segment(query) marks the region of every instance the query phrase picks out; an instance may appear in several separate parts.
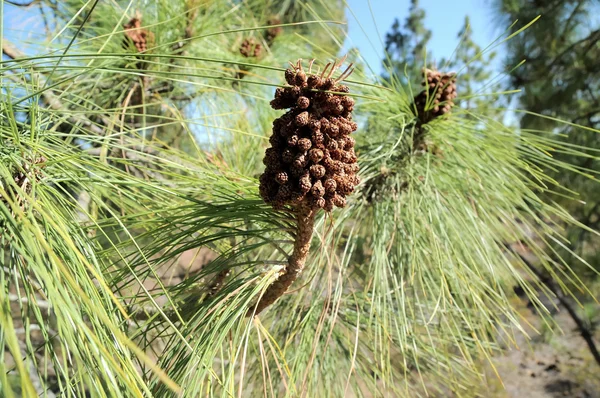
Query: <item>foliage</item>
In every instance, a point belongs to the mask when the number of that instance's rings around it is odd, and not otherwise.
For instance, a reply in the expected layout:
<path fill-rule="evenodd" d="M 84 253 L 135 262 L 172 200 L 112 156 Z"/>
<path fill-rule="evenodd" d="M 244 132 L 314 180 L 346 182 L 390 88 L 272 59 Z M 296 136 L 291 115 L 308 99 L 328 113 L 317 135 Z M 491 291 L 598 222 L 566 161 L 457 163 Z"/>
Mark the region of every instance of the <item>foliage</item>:
<path fill-rule="evenodd" d="M 553 141 L 570 149 L 556 153 L 555 159 L 572 165 L 569 171 L 557 170 L 548 164 L 544 169 L 564 187 L 575 194 L 557 195 L 551 194 L 549 199 L 555 201 L 568 210 L 586 228 L 568 228 L 566 234 L 569 242 L 568 247 L 585 259 L 598 271 L 600 264 L 598 256 L 599 236 L 594 232 L 599 226 L 600 192 L 598 184 L 589 182 L 589 177 L 597 179 L 600 172 L 600 164 L 598 160 L 598 129 L 600 125 L 600 105 L 598 98 L 600 90 L 600 68 L 596 61 L 600 55 L 600 32 L 593 18 L 599 11 L 598 5 L 592 1 L 557 0 L 540 6 L 537 2 L 522 0 L 508 0 L 497 2 L 498 12 L 505 19 L 525 21 L 541 13 L 542 17 L 530 30 L 528 34 L 508 43 L 508 51 L 505 63 L 513 66 L 526 59 L 525 63 L 513 72 L 510 85 L 523 89 L 518 99 L 523 111 L 520 120 L 522 131 L 554 130 Z M 568 254 L 561 246 L 555 246 L 568 263 L 577 263 L 576 256 Z M 587 278 L 594 276 L 594 271 L 580 266 L 580 272 Z M 570 124 L 558 124 L 555 118 L 560 118 Z"/>
<path fill-rule="evenodd" d="M 486 51 L 479 46 L 473 39 L 473 33 L 469 17 L 465 16 L 464 23 L 457 35 L 459 43 L 451 58 L 447 61 L 441 60 L 440 65 L 451 70 L 457 70 L 461 82 L 460 95 L 463 99 L 461 105 L 468 110 L 473 108 L 481 112 L 487 107 L 493 107 L 498 98 L 496 95 L 482 97 L 477 95 L 492 78 L 492 71 L 491 64 L 497 55 L 495 51 Z M 491 109 L 484 110 L 489 113 Z"/>

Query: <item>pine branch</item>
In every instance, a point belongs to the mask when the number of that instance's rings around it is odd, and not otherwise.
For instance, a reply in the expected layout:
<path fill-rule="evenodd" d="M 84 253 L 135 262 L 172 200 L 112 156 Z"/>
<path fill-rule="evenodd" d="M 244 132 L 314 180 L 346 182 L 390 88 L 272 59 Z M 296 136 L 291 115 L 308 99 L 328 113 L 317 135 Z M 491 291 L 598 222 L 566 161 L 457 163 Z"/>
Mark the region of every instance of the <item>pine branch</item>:
<path fill-rule="evenodd" d="M 248 311 L 247 316 L 252 316 L 260 314 L 263 310 L 275 302 L 278 298 L 282 296 L 302 272 L 308 256 L 314 227 L 315 215 L 316 211 L 307 206 L 301 206 L 296 209 L 297 230 L 292 255 L 289 257 L 287 266 L 279 278 L 272 284 L 268 288 L 258 302 Z"/>
<path fill-rule="evenodd" d="M 39 2 L 41 0 L 33 0 L 29 2 L 25 3 L 18 3 L 14 1 L 9 0 L 5 0 L 5 2 L 11 5 L 19 7 L 28 7 L 33 5 Z"/>
<path fill-rule="evenodd" d="M 47 106 L 52 109 L 59 111 L 68 112 L 68 109 L 59 98 L 52 90 L 47 89 L 42 92 L 42 97 Z M 81 115 L 72 115 L 67 120 L 74 125 L 82 125 L 89 129 L 94 133 L 100 135 L 104 135 L 104 129 L 100 127 L 85 116 Z M 10 42 L 4 41 L 2 49 L 3 54 L 16 61 L 17 61 L 21 58 L 26 58 L 26 55 L 20 51 L 13 45 Z M 46 80 L 41 73 L 33 72 L 33 74 L 41 81 Z M 109 122 L 105 120 L 105 123 Z"/>

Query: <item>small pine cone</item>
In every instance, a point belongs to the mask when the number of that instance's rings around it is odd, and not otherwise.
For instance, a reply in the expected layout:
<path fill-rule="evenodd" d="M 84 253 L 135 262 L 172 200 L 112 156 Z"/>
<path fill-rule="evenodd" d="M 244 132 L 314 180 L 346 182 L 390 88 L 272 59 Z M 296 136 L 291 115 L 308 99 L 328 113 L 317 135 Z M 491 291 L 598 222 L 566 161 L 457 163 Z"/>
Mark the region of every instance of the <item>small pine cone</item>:
<path fill-rule="evenodd" d="M 253 38 L 247 38 L 241 43 L 239 50 L 241 54 L 245 57 L 260 57 L 262 50 L 262 45 Z"/>
<path fill-rule="evenodd" d="M 324 80 L 321 87 L 322 90 L 330 91 L 331 90 L 335 87 L 335 80 L 331 78 L 328 78 Z"/>
<path fill-rule="evenodd" d="M 335 162 L 331 157 L 328 150 L 327 151 L 326 149 L 325 154 L 323 161 L 321 162 L 325 167 L 327 171 L 333 167 L 334 167 L 334 162 Z"/>
<path fill-rule="evenodd" d="M 358 159 L 356 153 L 355 155 L 354 150 L 353 148 L 349 150 L 350 156 L 347 163 L 353 164 L 357 162 Z"/>
<path fill-rule="evenodd" d="M 341 104 L 332 108 L 331 113 L 335 115 L 342 115 L 345 109 L 344 108 Z"/>
<path fill-rule="evenodd" d="M 344 169 L 345 173 L 349 175 L 357 173 L 359 171 L 359 167 L 358 164 L 354 163 L 350 164 L 346 164 L 344 165 Z"/>
<path fill-rule="evenodd" d="M 317 89 L 321 88 L 323 81 L 318 75 L 310 75 L 307 80 L 308 87 L 313 89 Z"/>
<path fill-rule="evenodd" d="M 335 205 L 337 207 L 342 208 L 346 206 L 346 200 L 343 196 L 339 195 L 336 194 L 331 200 L 334 206 Z"/>
<path fill-rule="evenodd" d="M 331 179 L 327 179 L 326 181 L 325 179 L 324 187 L 327 193 L 331 194 L 335 192 L 337 188 L 337 184 L 335 180 Z"/>
<path fill-rule="evenodd" d="M 274 99 L 281 99 L 287 96 L 285 88 L 281 87 L 277 87 L 275 91 Z M 279 119 L 274 119 L 277 120 L 281 120 L 281 118 L 277 118 Z"/>
<path fill-rule="evenodd" d="M 351 153 L 348 151 L 341 150 L 340 159 L 343 163 L 350 163 L 350 160 L 352 157 Z"/>
<path fill-rule="evenodd" d="M 342 159 L 342 151 L 339 149 L 332 149 L 334 150 L 329 150 L 329 151 L 331 158 L 337 161 Z"/>
<path fill-rule="evenodd" d="M 320 120 L 315 119 L 311 119 L 309 123 L 309 127 L 312 132 L 316 132 L 320 130 L 321 126 L 321 124 Z"/>
<path fill-rule="evenodd" d="M 426 123 L 436 117 L 449 113 L 453 105 L 452 99 L 456 98 L 456 77 L 454 73 L 441 74 L 440 72 L 427 69 L 425 70 L 426 78 L 424 82 L 425 89 L 415 97 L 414 101 L 417 111 L 420 123 Z M 432 108 L 426 110 L 427 101 L 429 97 L 434 99 Z"/>
<path fill-rule="evenodd" d="M 310 101 L 307 97 L 303 96 L 300 96 L 297 101 L 297 107 L 301 109 L 307 109 L 310 105 Z"/>
<path fill-rule="evenodd" d="M 292 163 L 293 167 L 299 168 L 303 168 L 306 166 L 307 162 L 307 161 L 306 157 L 302 154 L 297 154 Z"/>
<path fill-rule="evenodd" d="M 288 98 L 284 97 L 280 98 L 276 98 L 274 99 L 270 102 L 270 106 L 274 109 L 285 109 L 289 107 L 291 102 L 292 101 Z"/>
<path fill-rule="evenodd" d="M 311 180 L 309 175 L 305 173 L 299 180 L 299 184 L 298 186 L 300 190 L 300 192 L 305 193 L 309 192 L 311 190 L 312 186 Z"/>
<path fill-rule="evenodd" d="M 348 135 L 352 132 L 350 123 L 348 122 L 344 119 L 342 119 L 338 125 L 340 134 L 343 137 Z"/>
<path fill-rule="evenodd" d="M 337 179 L 337 192 L 342 194 L 347 195 L 353 192 L 354 190 L 354 185 L 346 175 L 345 177 Z"/>
<path fill-rule="evenodd" d="M 286 172 L 279 172 L 275 174 L 275 179 L 278 184 L 283 185 L 287 183 L 288 181 L 288 176 Z"/>
<path fill-rule="evenodd" d="M 321 165 L 312 165 L 309 170 L 312 177 L 317 179 L 321 178 L 325 175 L 326 171 L 325 167 Z"/>
<path fill-rule="evenodd" d="M 338 174 L 342 172 L 343 170 L 343 164 L 339 161 L 334 159 L 330 167 L 329 168 L 328 172 L 334 174 Z"/>
<path fill-rule="evenodd" d="M 272 45 L 276 38 L 283 32 L 283 28 L 280 26 L 276 26 L 268 29 L 266 33 L 266 39 L 270 46 L 271 45 Z M 281 24 L 281 20 L 275 17 L 273 18 L 272 18 L 267 21 L 267 25 L 271 26 L 272 25 L 279 25 Z"/>
<path fill-rule="evenodd" d="M 347 150 L 354 148 L 355 144 L 355 140 L 354 138 L 350 136 L 346 136 L 345 138 L 344 136 L 344 149 Z"/>
<path fill-rule="evenodd" d="M 313 132 L 311 136 L 313 144 L 318 147 L 322 146 L 324 142 L 324 134 L 319 131 L 315 132 Z"/>
<path fill-rule="evenodd" d="M 339 128 L 337 125 L 333 124 L 332 123 L 327 131 L 327 132 L 330 136 L 334 138 L 338 137 L 339 133 Z"/>
<path fill-rule="evenodd" d="M 338 106 L 339 105 L 341 105 L 342 101 L 341 97 L 337 96 L 332 96 L 327 102 L 327 106 L 332 109 Z"/>
<path fill-rule="evenodd" d="M 141 14 L 138 13 L 136 17 L 134 17 L 127 23 L 123 26 L 124 30 L 124 34 L 126 38 L 124 44 L 126 47 L 129 43 L 133 43 L 139 53 L 144 52 L 148 49 L 148 41 L 153 42 L 153 34 L 145 29 L 141 28 L 142 24 L 142 19 Z"/>
<path fill-rule="evenodd" d="M 313 198 L 313 206 L 316 208 L 324 208 L 326 204 L 326 200 L 322 197 L 315 197 L 317 198 Z"/>
<path fill-rule="evenodd" d="M 344 96 L 342 99 L 342 104 L 347 111 L 352 112 L 354 108 L 355 102 L 353 98 L 352 97 Z"/>
<path fill-rule="evenodd" d="M 304 151 L 308 151 L 312 146 L 311 140 L 307 138 L 302 138 L 298 140 L 298 146 L 299 150 Z"/>
<path fill-rule="evenodd" d="M 310 192 L 315 197 L 323 197 L 325 193 L 325 189 L 322 184 L 320 180 L 317 180 L 313 185 Z"/>
<path fill-rule="evenodd" d="M 296 71 L 295 71 L 291 69 L 286 69 L 285 72 L 285 79 L 288 84 L 293 85 L 295 84 Z"/>
<path fill-rule="evenodd" d="M 319 162 L 323 159 L 324 155 L 323 151 L 317 148 L 313 148 L 309 151 L 308 155 L 311 162 L 315 164 Z"/>
<path fill-rule="evenodd" d="M 300 70 L 296 73 L 295 80 L 295 85 L 298 86 L 302 87 L 307 85 L 307 77 L 304 71 Z"/>
<path fill-rule="evenodd" d="M 295 120 L 297 125 L 300 126 L 306 126 L 309 122 L 309 116 L 308 112 L 305 111 L 297 115 Z"/>
<path fill-rule="evenodd" d="M 333 139 L 329 139 L 327 142 L 326 147 L 329 151 L 337 150 L 339 147 L 339 145 L 337 141 Z"/>

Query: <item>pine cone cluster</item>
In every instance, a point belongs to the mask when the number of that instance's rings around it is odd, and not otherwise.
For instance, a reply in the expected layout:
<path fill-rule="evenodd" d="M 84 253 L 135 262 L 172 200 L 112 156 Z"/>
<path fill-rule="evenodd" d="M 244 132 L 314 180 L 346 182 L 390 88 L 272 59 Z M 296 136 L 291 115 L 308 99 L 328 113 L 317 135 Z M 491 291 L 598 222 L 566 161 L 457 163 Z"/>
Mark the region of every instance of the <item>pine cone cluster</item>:
<path fill-rule="evenodd" d="M 274 42 L 277 37 L 278 36 L 283 32 L 283 28 L 280 26 L 270 27 L 266 32 L 265 39 L 269 46 L 271 46 Z M 267 21 L 267 25 L 279 25 L 281 24 L 281 20 L 277 17 L 273 17 Z"/>
<path fill-rule="evenodd" d="M 333 65 L 328 76 L 324 76 L 331 64 L 328 64 L 321 75 L 305 73 L 300 61 L 284 72 L 288 86 L 277 88 L 274 99 L 270 102 L 273 109 L 290 109 L 285 114 L 273 122 L 273 132 L 270 138 L 271 147 L 267 149 L 263 160 L 267 170 L 260 176 L 260 193 L 265 202 L 279 208 L 286 204 L 306 206 L 313 209 L 322 208 L 329 212 L 335 207 L 344 207 L 346 203 L 346 196 L 354 191 L 355 186 L 359 183 L 357 159 L 354 149 L 355 140 L 349 135 L 358 128 L 351 115 L 354 107 L 354 99 L 343 94 L 349 92 L 348 86 L 338 84 L 351 73 L 350 67 L 335 80 L 331 76 L 339 65 Z"/>
<path fill-rule="evenodd" d="M 126 39 L 125 44 L 127 45 L 129 40 L 134 44 L 139 53 L 147 51 L 148 47 L 148 43 L 153 38 L 152 33 L 146 30 L 141 28 L 142 20 L 141 15 L 137 14 L 136 17 L 132 18 L 127 24 L 123 25 L 125 32 Z"/>
<path fill-rule="evenodd" d="M 262 49 L 263 51 L 262 45 L 253 38 L 246 38 L 240 46 L 239 50 L 241 54 L 245 57 L 250 58 L 250 57 L 259 58 L 262 54 Z"/>
<path fill-rule="evenodd" d="M 456 75 L 453 73 L 443 73 L 433 70 L 425 69 L 426 81 L 421 82 L 426 88 L 415 97 L 415 104 L 417 108 L 419 118 L 424 124 L 436 117 L 449 113 L 454 104 L 453 100 L 457 97 L 456 86 Z M 428 100 L 432 106 L 427 107 Z"/>

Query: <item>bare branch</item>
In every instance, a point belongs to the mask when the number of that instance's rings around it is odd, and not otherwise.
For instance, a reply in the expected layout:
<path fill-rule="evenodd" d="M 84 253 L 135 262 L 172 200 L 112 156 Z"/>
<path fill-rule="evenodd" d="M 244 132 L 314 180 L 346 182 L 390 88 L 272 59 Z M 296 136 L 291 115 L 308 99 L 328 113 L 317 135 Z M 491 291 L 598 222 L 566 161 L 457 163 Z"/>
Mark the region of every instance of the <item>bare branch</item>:
<path fill-rule="evenodd" d="M 29 2 L 25 3 L 18 3 L 14 1 L 8 0 L 4 0 L 5 2 L 6 3 L 14 6 L 21 7 L 28 7 L 33 5 L 39 2 L 41 0 L 33 0 Z"/>

